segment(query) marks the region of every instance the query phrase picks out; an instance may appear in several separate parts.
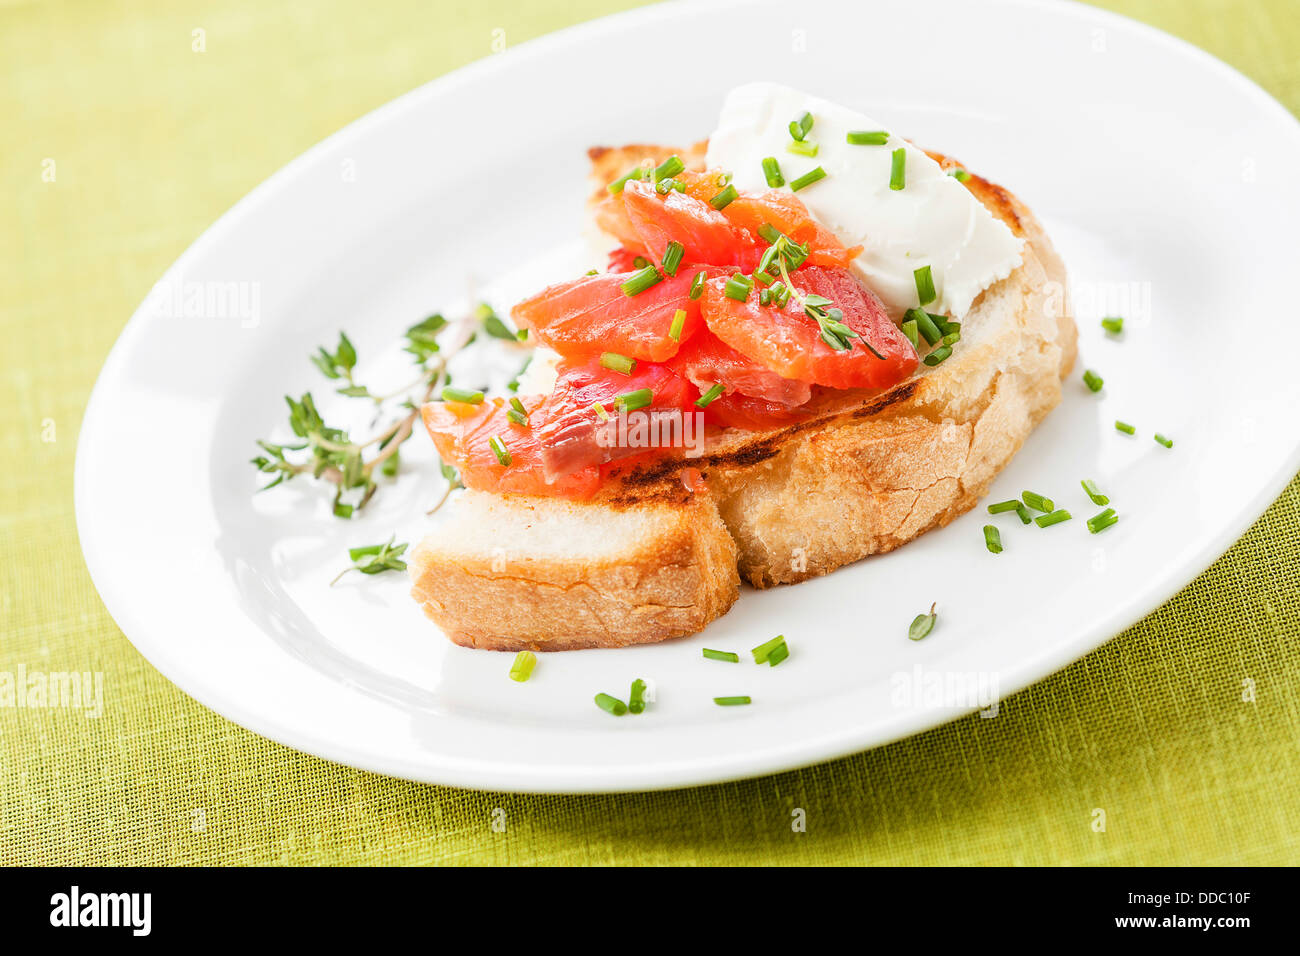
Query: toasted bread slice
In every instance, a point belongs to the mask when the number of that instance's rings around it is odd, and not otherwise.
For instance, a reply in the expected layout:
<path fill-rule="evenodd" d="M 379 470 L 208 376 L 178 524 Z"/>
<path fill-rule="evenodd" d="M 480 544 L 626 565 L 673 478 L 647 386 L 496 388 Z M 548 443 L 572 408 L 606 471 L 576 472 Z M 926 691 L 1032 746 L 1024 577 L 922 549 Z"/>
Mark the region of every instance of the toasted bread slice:
<path fill-rule="evenodd" d="M 739 593 L 736 546 L 711 501 L 703 497 L 678 503 L 649 502 L 633 506 L 589 505 L 555 498 L 503 496 L 469 490 L 455 502 L 446 522 L 417 546 L 410 559 L 416 599 L 454 642 L 467 646 L 508 650 L 618 646 L 657 641 L 697 631 L 731 607 Z"/>
<path fill-rule="evenodd" d="M 580 503 L 469 492 L 448 507 L 453 514 L 412 553 L 413 595 L 456 643 L 501 649 L 562 649 L 652 642 L 696 632 L 735 602 L 738 575 L 757 588 L 802 581 L 873 554 L 891 550 L 971 509 L 1043 417 L 1061 400 L 1061 381 L 1074 364 L 1076 341 L 1063 264 L 1034 215 L 1009 192 L 973 174 L 966 187 L 1025 242 L 1022 264 L 1007 278 L 984 291 L 962 321 L 962 341 L 947 361 L 883 392 L 827 393 L 816 399 L 809 418 L 769 432 L 727 431 L 710 438 L 701 457 L 672 452 L 626 465 L 612 474 L 595 499 Z M 674 150 L 637 146 L 591 151 L 595 179 L 603 185 L 646 158 L 659 162 Z M 703 145 L 679 153 L 691 166 L 702 164 Z M 682 481 L 685 469 L 697 469 L 704 486 Z M 940 155 L 930 154 L 947 168 L 958 164 Z"/>

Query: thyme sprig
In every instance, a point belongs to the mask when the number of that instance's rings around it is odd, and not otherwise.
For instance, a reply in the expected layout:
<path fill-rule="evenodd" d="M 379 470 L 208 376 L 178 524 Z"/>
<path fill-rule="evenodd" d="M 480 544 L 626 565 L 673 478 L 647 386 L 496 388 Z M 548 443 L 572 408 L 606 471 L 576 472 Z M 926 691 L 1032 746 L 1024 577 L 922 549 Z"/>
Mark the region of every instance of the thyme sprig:
<path fill-rule="evenodd" d="M 372 575 L 386 571 L 404 571 L 407 566 L 402 557 L 408 547 L 407 543 L 395 544 L 395 534 L 386 543 L 349 549 L 349 558 L 353 563 L 337 575 L 330 583 L 331 587 L 349 572 L 354 570 L 366 575 Z"/>
<path fill-rule="evenodd" d="M 297 398 L 286 396 L 289 426 L 298 441 L 285 443 L 257 440 L 262 453 L 250 460 L 259 472 L 272 476 L 263 491 L 303 474 L 335 485 L 332 511 L 339 518 L 349 518 L 368 503 L 378 489 L 377 477 L 395 477 L 400 465 L 400 446 L 412 436 L 421 405 L 431 400 L 449 380 L 447 369 L 450 358 L 473 341 L 480 328 L 494 337 L 517 339 L 488 306 L 480 306 L 473 314 L 455 323 L 436 313 L 406 330 L 404 350 L 413 356 L 419 373 L 412 381 L 391 393 L 377 394 L 354 379 L 358 351 L 342 331 L 334 351 L 321 346 L 309 359 L 327 379 L 347 383 L 335 391 L 347 397 L 369 399 L 382 412 L 390 408 L 399 414 L 374 435 L 355 440 L 347 430 L 326 423 L 310 391 Z M 448 485 L 432 512 L 461 484 L 455 468 L 440 462 L 440 470 Z"/>
<path fill-rule="evenodd" d="M 784 290 L 789 290 L 796 306 L 818 323 L 822 342 L 838 352 L 852 349 L 855 338 L 878 359 L 884 358 L 863 336 L 844 322 L 844 313 L 828 298 L 812 293 L 799 293 L 790 277 L 790 273 L 804 264 L 810 254 L 808 243 L 797 243 L 787 235 L 769 226 L 760 231 L 770 244 L 760 261 L 757 271 L 780 277 Z"/>

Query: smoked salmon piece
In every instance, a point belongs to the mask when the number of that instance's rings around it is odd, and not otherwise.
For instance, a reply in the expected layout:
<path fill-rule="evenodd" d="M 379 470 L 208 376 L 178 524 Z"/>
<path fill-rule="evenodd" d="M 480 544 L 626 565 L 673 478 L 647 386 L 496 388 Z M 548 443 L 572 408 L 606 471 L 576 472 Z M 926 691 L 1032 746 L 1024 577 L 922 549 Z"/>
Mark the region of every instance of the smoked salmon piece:
<path fill-rule="evenodd" d="M 668 362 L 669 366 L 696 385 L 702 391 L 707 391 L 713 384 L 722 384 L 728 392 L 736 392 L 780 406 L 795 406 L 804 404 L 811 397 L 811 386 L 807 382 L 784 378 L 730 347 L 706 329 L 701 331 Z"/>
<path fill-rule="evenodd" d="M 621 287 L 637 273 L 614 272 L 592 275 L 552 286 L 515 306 L 511 314 L 518 327 L 529 329 L 538 342 L 565 356 L 587 357 L 608 351 L 639 360 L 661 362 L 673 356 L 701 325 L 698 300 L 689 299 L 689 290 L 698 268 L 684 268 L 647 289 L 629 297 Z M 686 313 L 678 339 L 670 336 L 677 311 Z M 706 277 L 725 274 L 725 268 L 705 267 Z"/>
<path fill-rule="evenodd" d="M 684 247 L 683 262 L 739 267 L 749 272 L 756 265 L 761 254 L 757 236 L 734 224 L 706 201 L 672 190 L 661 196 L 649 182 L 634 181 L 627 184 L 622 193 L 630 221 L 640 240 L 640 245 L 654 262 L 661 263 L 670 241 L 677 241 Z"/>
<path fill-rule="evenodd" d="M 589 498 L 600 486 L 600 474 L 597 466 L 575 469 L 562 476 L 547 476 L 534 418 L 547 399 L 543 396 L 521 396 L 520 400 L 529 416 L 530 425 L 522 426 L 511 422 L 508 416 L 510 406 L 501 398 L 489 399 L 477 405 L 457 402 L 432 402 L 421 407 L 422 418 L 442 460 L 458 470 L 465 485 L 470 488 L 501 493 L 537 494 L 577 499 Z M 503 466 L 490 444 L 493 436 L 499 437 L 509 453 L 510 463 Z"/>
<path fill-rule="evenodd" d="M 537 439 L 547 475 L 564 475 L 658 447 L 671 447 L 684 437 L 683 413 L 690 411 L 699 391 L 689 382 L 661 363 L 638 363 L 629 376 L 604 368 L 596 358 L 584 361 L 566 360 L 557 365 L 557 384 L 538 417 Z M 622 408 L 618 396 L 637 396 L 626 414 L 628 419 L 620 428 Z M 647 423 L 653 418 L 657 424 L 643 433 L 632 432 L 627 425 L 638 420 Z"/>
<path fill-rule="evenodd" d="M 858 388 L 885 388 L 902 380 L 919 365 L 915 348 L 892 322 L 880 301 L 845 271 L 806 266 L 791 275 L 798 293 L 783 307 L 760 304 L 758 290 L 752 291 L 743 303 L 724 294 L 725 278 L 706 281 L 701 310 L 709 329 L 717 338 L 752 360 L 783 377 L 841 389 Z M 798 301 L 809 293 L 825 298 L 843 312 L 842 322 L 859 335 L 848 349 L 837 350 L 822 340 L 820 324 L 804 312 Z M 882 358 L 867 349 L 868 343 Z"/>

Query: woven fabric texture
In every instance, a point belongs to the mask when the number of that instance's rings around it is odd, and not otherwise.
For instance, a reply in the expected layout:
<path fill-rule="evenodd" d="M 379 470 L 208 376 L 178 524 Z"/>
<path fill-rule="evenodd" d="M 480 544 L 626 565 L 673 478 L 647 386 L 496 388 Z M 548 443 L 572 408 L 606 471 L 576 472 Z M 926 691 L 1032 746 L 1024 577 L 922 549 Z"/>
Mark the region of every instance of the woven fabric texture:
<path fill-rule="evenodd" d="M 257 737 L 189 700 L 138 655 L 104 611 L 80 556 L 72 509 L 73 454 L 83 410 L 99 367 L 127 318 L 163 271 L 205 227 L 271 172 L 347 122 L 423 82 L 510 44 L 629 5 L 605 0 L 440 2 L 385 0 L 360 7 L 342 0 L 236 0 L 228 2 L 30 0 L 0 3 L 0 111 L 6 136 L 0 155 L 0 450 L 0 676 L 24 669 L 103 672 L 110 701 L 97 719 L 75 710 L 0 708 L 0 864 L 742 864 L 1064 864 L 1294 863 L 1300 861 L 1300 480 L 1213 567 L 1157 612 L 1082 661 L 1004 702 L 999 720 L 967 719 L 858 756 L 772 777 L 683 791 L 619 796 L 514 796 L 417 785 L 333 765 Z M 1104 5 L 1178 34 L 1242 69 L 1295 111 L 1300 108 L 1300 22 L 1294 0 L 1112 0 Z M 796 807 L 807 814 L 804 833 L 790 826 Z"/>

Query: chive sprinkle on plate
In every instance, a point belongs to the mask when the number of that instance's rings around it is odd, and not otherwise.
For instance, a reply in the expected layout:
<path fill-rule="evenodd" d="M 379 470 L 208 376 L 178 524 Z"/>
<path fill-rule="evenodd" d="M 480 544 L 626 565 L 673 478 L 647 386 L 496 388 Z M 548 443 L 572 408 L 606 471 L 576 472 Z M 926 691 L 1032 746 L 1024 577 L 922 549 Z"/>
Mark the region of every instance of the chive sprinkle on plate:
<path fill-rule="evenodd" d="M 528 651 L 521 651 L 516 655 L 509 672 L 510 679 L 517 682 L 524 682 L 528 680 L 534 670 L 537 660 L 535 653 Z"/>
<path fill-rule="evenodd" d="M 726 697 L 717 697 L 713 698 L 714 703 L 719 706 L 733 706 L 748 705 L 752 703 L 752 698 L 749 696 L 730 696 Z"/>
<path fill-rule="evenodd" d="M 717 650 L 706 648 L 702 648 L 702 656 L 707 659 L 726 662 L 739 663 L 740 659 L 737 653 Z"/>
<path fill-rule="evenodd" d="M 1072 515 L 1068 510 L 1060 509 L 1049 513 L 1040 515 L 1034 518 L 1035 523 L 1041 528 L 1048 527 L 1071 519 Z"/>
<path fill-rule="evenodd" d="M 987 550 L 991 553 L 996 554 L 1001 553 L 1003 549 L 998 528 L 993 525 L 984 525 L 983 532 Z"/>
<path fill-rule="evenodd" d="M 1053 500 L 1040 495 L 1031 491 L 1023 491 L 1022 498 L 1024 504 L 1038 511 L 1046 513 L 1052 513 L 1055 509 Z"/>
<path fill-rule="evenodd" d="M 1106 508 L 1106 509 L 1088 520 L 1086 524 L 1090 533 L 1097 534 L 1118 522 L 1118 516 L 1113 508 Z"/>
<path fill-rule="evenodd" d="M 1116 335 L 1122 333 L 1124 321 L 1123 317 L 1106 317 L 1101 320 L 1102 328 L 1109 333 Z"/>
<path fill-rule="evenodd" d="M 615 716 L 621 716 L 628 712 L 627 705 L 622 701 L 609 695 L 602 693 L 595 694 L 594 701 L 598 707 L 608 713 Z"/>
<path fill-rule="evenodd" d="M 1134 425 L 1118 420 L 1114 423 L 1116 430 L 1128 435 L 1134 435 L 1136 430 Z"/>
<path fill-rule="evenodd" d="M 1083 374 L 1083 380 L 1086 386 L 1094 393 L 1098 392 L 1104 387 L 1104 379 L 1092 370 L 1088 369 Z"/>
<path fill-rule="evenodd" d="M 752 649 L 751 653 L 756 664 L 767 663 L 771 666 L 775 666 L 790 655 L 783 634 L 776 637 Z"/>
<path fill-rule="evenodd" d="M 1170 450 L 1173 446 L 1173 440 L 1159 433 L 1155 433 L 1154 440 L 1166 448 Z"/>
<path fill-rule="evenodd" d="M 633 714 L 641 714 L 646 708 L 646 702 L 644 696 L 647 686 L 646 682 L 639 678 L 633 681 L 630 690 L 628 705 L 628 710 Z"/>
<path fill-rule="evenodd" d="M 1109 505 L 1109 498 L 1100 491 L 1094 481 L 1090 479 L 1083 479 L 1081 483 L 1082 488 L 1094 504 L 1101 506 Z"/>

